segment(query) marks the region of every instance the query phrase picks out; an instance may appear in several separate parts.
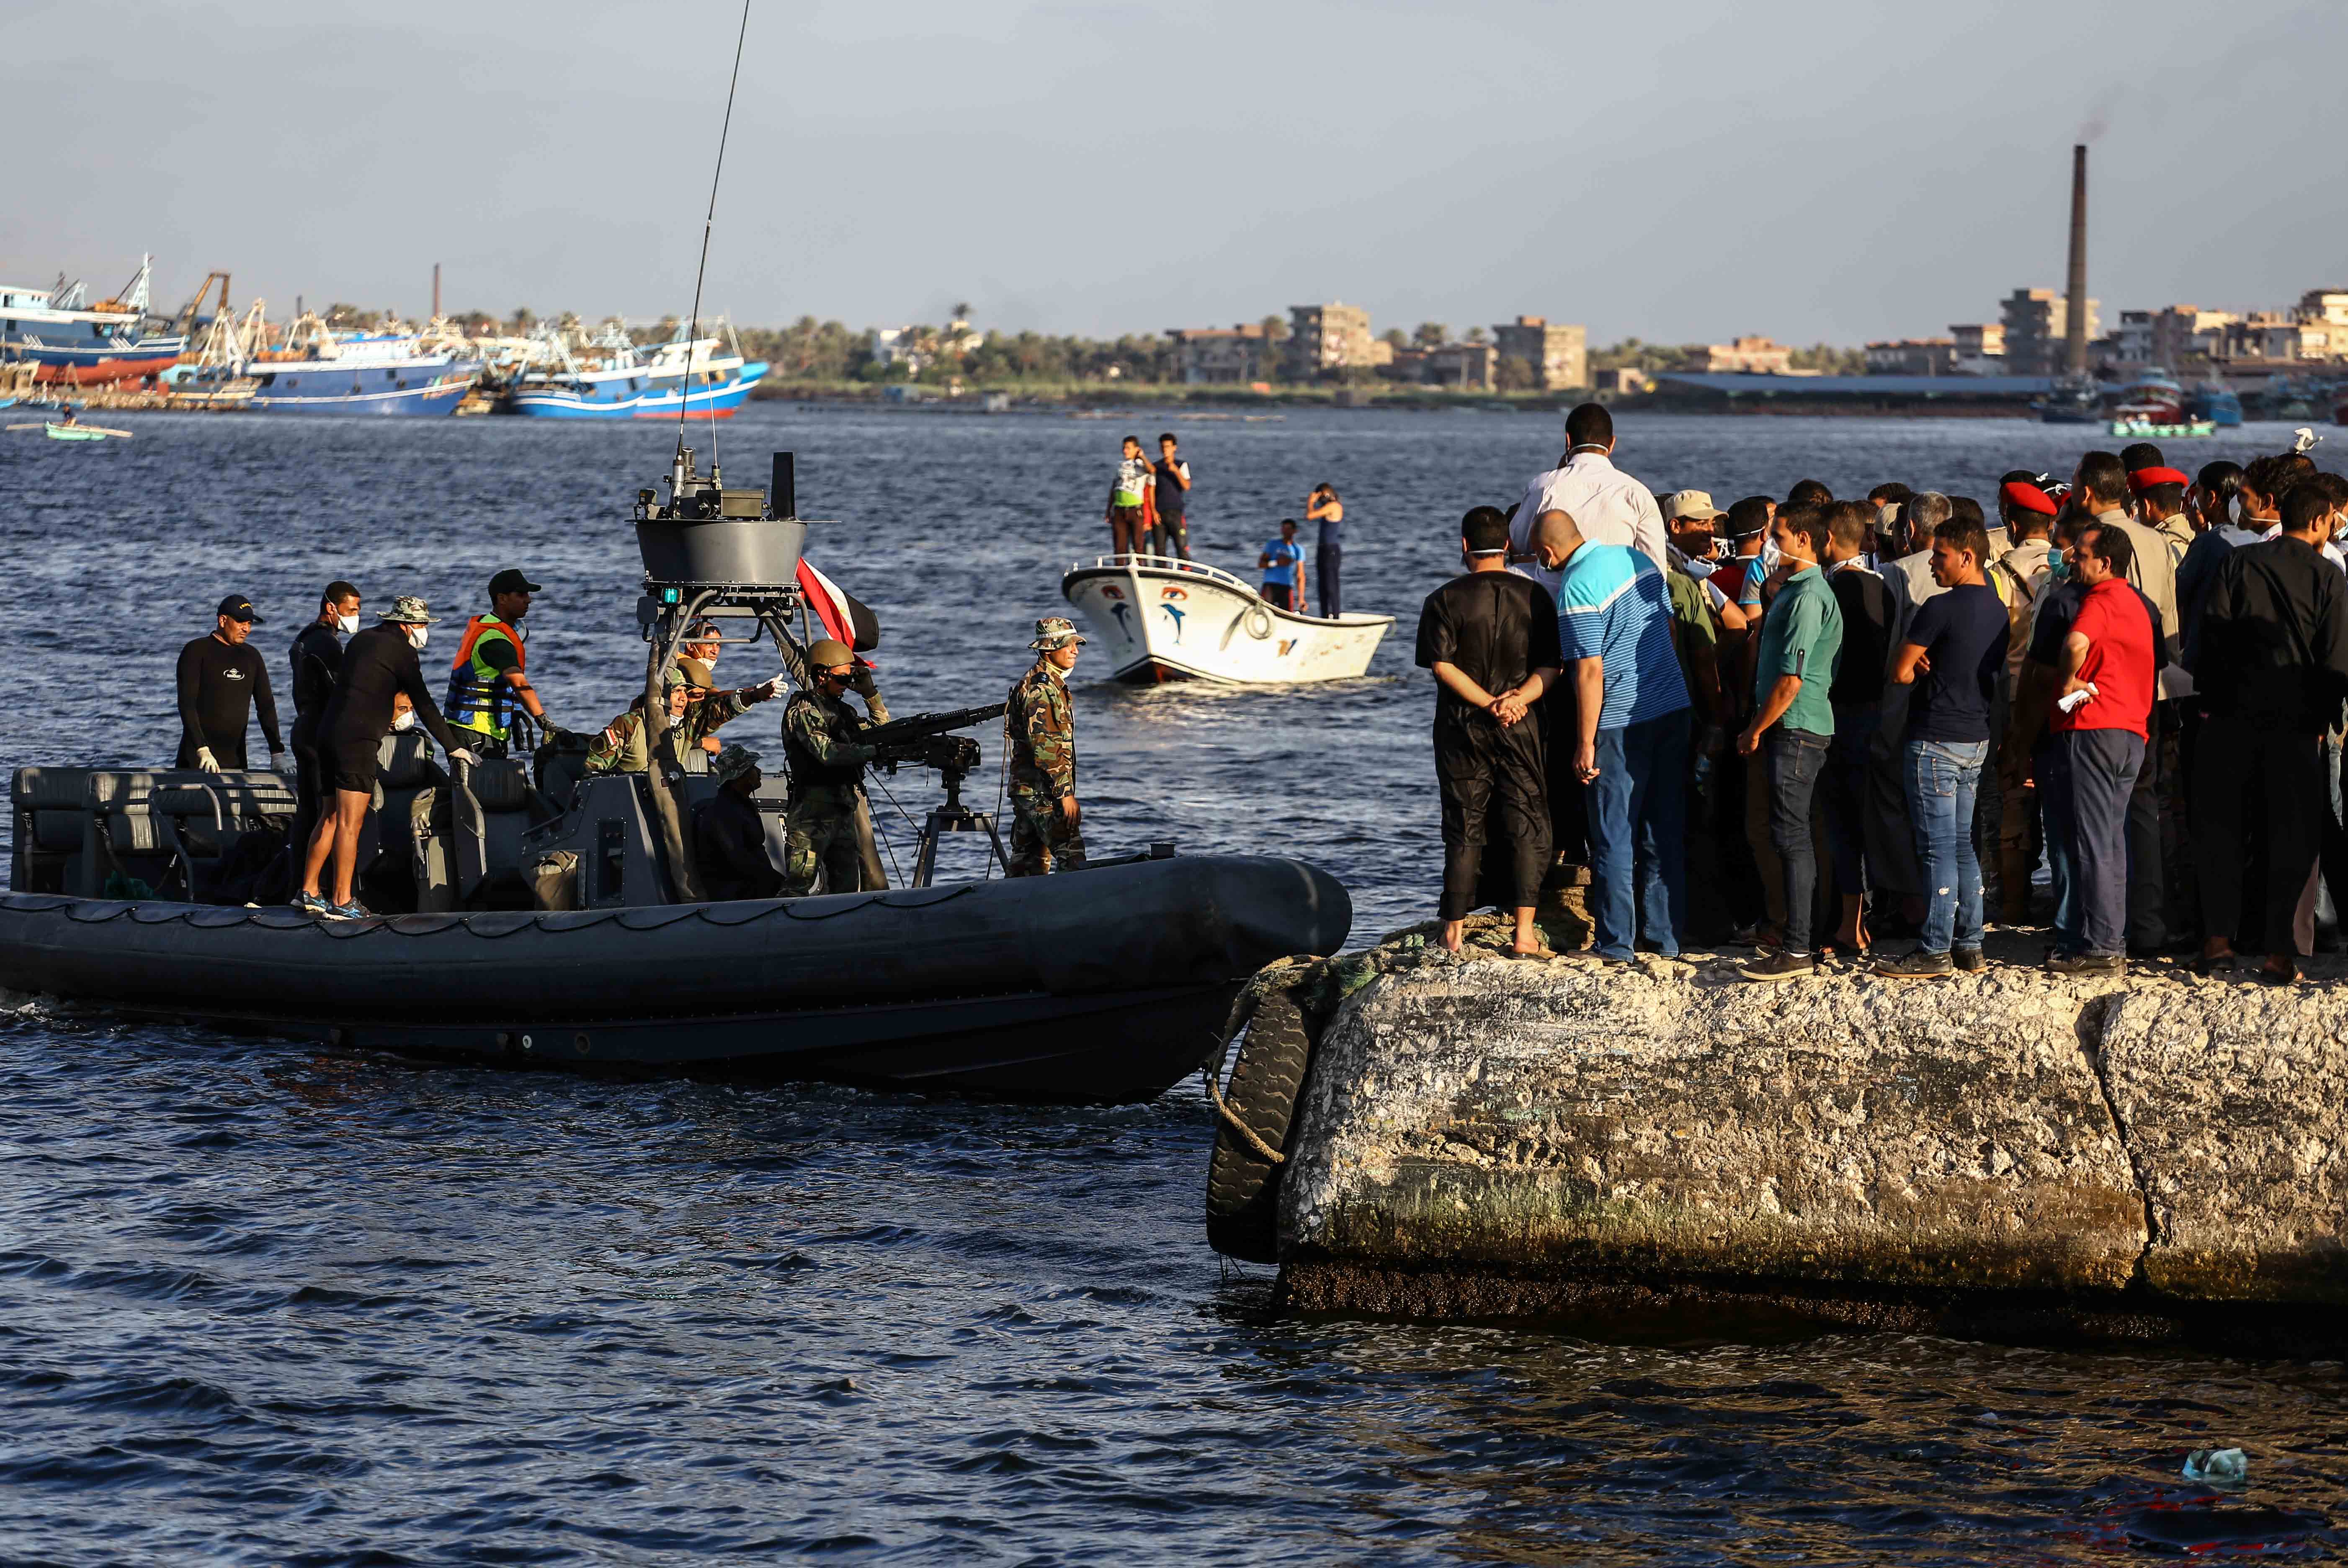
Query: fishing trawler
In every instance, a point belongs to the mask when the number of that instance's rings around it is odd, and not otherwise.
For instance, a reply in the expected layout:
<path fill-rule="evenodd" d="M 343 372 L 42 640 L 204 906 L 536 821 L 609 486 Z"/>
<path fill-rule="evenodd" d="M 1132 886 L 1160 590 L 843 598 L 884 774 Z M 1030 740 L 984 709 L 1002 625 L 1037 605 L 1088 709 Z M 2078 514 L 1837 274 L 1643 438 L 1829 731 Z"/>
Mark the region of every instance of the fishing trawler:
<path fill-rule="evenodd" d="M 160 376 L 177 363 L 187 346 L 184 335 L 149 335 L 142 330 L 151 304 L 151 256 L 142 256 L 140 267 L 128 284 L 115 295 L 89 307 L 83 284 L 60 274 L 54 287 L 0 286 L 0 360 L 20 360 L 37 365 L 36 380 L 45 384 L 104 385 Z"/>
<path fill-rule="evenodd" d="M 713 418 L 732 417 L 768 369 L 766 362 L 744 359 L 736 341 L 726 353 L 720 350 L 726 341 L 716 335 L 687 342 L 688 329 L 680 326 L 675 338 L 646 354 L 614 324 L 591 343 L 586 355 L 574 356 L 566 345 L 561 347 L 561 365 L 521 374 L 507 395 L 506 411 L 524 417 L 559 418 Z"/>
<path fill-rule="evenodd" d="M 462 339 L 442 330 L 417 331 L 396 326 L 386 331 L 336 333 L 314 314 L 304 314 L 294 323 L 282 346 L 254 353 L 244 367 L 254 385 L 245 406 L 257 413 L 448 416 L 479 377 L 481 365 Z"/>

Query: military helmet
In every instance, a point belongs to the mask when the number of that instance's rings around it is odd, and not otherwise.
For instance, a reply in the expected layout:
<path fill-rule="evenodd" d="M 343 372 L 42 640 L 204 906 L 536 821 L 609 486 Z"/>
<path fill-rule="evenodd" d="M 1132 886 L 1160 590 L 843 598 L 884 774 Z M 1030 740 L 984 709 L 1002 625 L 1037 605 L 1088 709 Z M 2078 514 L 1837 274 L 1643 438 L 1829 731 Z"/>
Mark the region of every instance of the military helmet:
<path fill-rule="evenodd" d="M 420 597 L 412 595 L 403 595 L 396 598 L 391 608 L 379 613 L 379 622 L 411 624 L 437 624 L 437 618 L 429 616 L 427 601 Z"/>
<path fill-rule="evenodd" d="M 854 663 L 853 650 L 845 644 L 836 639 L 827 637 L 813 644 L 808 651 L 808 663 L 812 669 L 826 670 Z"/>
<path fill-rule="evenodd" d="M 711 773 L 716 783 L 721 786 L 747 774 L 759 770 L 759 755 L 736 743 L 725 747 L 711 764 Z"/>
<path fill-rule="evenodd" d="M 1051 651 L 1073 644 L 1082 645 L 1088 640 L 1076 633 L 1070 620 L 1065 617 L 1043 617 L 1035 621 L 1035 636 L 1028 645 L 1032 650 Z"/>

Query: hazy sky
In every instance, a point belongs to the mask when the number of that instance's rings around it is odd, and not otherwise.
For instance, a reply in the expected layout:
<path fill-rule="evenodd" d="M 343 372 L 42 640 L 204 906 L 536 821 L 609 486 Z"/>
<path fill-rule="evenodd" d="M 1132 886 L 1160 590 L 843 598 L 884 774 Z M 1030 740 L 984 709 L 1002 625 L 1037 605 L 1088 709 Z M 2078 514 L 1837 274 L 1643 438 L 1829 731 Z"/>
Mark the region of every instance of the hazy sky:
<path fill-rule="evenodd" d="M 754 1 L 705 296 L 746 324 L 835 316 L 855 325 L 936 320 L 966 297 L 983 325 L 1102 334 L 1226 323 L 1331 297 L 1367 305 L 1377 331 L 1433 318 L 1460 329 L 1527 313 L 1588 324 L 1593 339 L 1710 340 L 1742 332 L 1850 343 L 1990 318 L 2013 286 L 2061 286 L 2070 143 L 2094 121 L 2091 284 L 2110 323 L 2123 305 L 2283 306 L 2309 286 L 2348 283 L 2348 204 L 2337 200 L 2348 6 L 2258 0 L 1755 5 L 1188 0 L 1179 5 Z M 176 305 L 209 267 L 232 271 L 235 296 L 423 308 L 437 260 L 449 307 L 653 316 L 687 307 L 739 5 L 729 0 L 121 5 L 2 0 L 16 147 L 0 199 L 0 277 L 45 284 L 61 269 L 108 292 L 154 252 L 160 304 Z"/>

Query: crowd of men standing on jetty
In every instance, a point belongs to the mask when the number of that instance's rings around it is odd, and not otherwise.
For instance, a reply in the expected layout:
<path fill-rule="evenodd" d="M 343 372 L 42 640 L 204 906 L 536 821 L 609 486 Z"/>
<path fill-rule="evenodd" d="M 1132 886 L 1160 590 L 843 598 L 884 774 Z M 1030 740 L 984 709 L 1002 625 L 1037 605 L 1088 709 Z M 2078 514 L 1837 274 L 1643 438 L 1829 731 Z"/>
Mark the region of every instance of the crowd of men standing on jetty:
<path fill-rule="evenodd" d="M 1586 865 L 1597 958 L 1612 964 L 1698 942 L 1755 946 L 1746 980 L 1797 980 L 1832 956 L 1912 980 L 1982 968 L 1985 921 L 2052 926 L 2045 966 L 2063 975 L 2120 973 L 2128 958 L 2188 954 L 2202 974 L 2232 973 L 2241 954 L 2263 954 L 2258 978 L 2288 985 L 2315 947 L 2319 885 L 2348 902 L 2348 837 L 2333 810 L 2348 666 L 2348 562 L 2331 541 L 2348 531 L 2348 482 L 2297 451 L 2178 471 L 2150 444 L 2085 454 L 2070 475 L 2005 474 L 1990 514 L 1976 500 L 1886 481 L 1861 499 L 1838 499 L 1816 480 L 1719 508 L 1701 490 L 1656 495 L 1614 464 L 1611 415 L 1587 403 L 1566 418 L 1567 453 L 1510 508 L 1478 506 L 1461 521 L 1463 573 L 1426 599 L 1416 655 L 1438 684 L 1435 736 L 1446 857 L 1440 914 L 1455 951 L 1469 911 L 1491 903 L 1515 911 L 1514 952 L 1539 954 L 1540 892 Z M 2051 903 L 2034 906 L 2034 872 L 2051 872 Z"/>

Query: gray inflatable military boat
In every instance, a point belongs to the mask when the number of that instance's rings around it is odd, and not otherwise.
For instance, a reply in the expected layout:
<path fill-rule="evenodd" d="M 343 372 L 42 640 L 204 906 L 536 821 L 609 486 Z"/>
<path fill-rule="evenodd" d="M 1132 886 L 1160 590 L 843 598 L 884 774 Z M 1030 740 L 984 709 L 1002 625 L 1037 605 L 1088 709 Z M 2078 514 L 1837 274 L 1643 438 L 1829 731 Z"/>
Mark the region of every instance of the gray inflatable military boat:
<path fill-rule="evenodd" d="M 10 891 L 0 898 L 0 986 L 126 1012 L 370 1047 L 520 1066 L 765 1074 L 1048 1102 L 1128 1102 L 1155 1097 L 1218 1054 L 1227 1011 L 1246 979 L 1274 958 L 1336 952 L 1351 928 L 1351 902 L 1339 882 L 1300 861 L 1256 857 L 1149 855 L 1047 877 L 932 884 L 938 833 L 994 830 L 959 801 L 958 779 L 978 758 L 975 743 L 942 731 L 967 715 L 909 725 L 901 759 L 944 774 L 948 803 L 931 813 L 913 886 L 723 903 L 698 898 L 685 847 L 691 811 L 714 788 L 696 753 L 664 752 L 649 774 L 579 779 L 576 748 L 441 771 L 414 732 L 386 739 L 378 787 L 378 867 L 397 871 L 399 913 L 340 922 L 252 903 L 235 868 L 276 863 L 295 799 L 274 775 L 36 768 L 15 773 Z M 778 454 L 776 501 L 695 474 L 682 452 L 666 505 L 638 500 L 650 703 L 690 625 L 710 620 L 739 642 L 771 639 L 796 675 L 808 629 L 795 572 L 807 525 L 794 517 L 788 454 Z M 775 779 L 757 798 L 778 844 L 788 789 Z"/>

